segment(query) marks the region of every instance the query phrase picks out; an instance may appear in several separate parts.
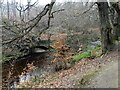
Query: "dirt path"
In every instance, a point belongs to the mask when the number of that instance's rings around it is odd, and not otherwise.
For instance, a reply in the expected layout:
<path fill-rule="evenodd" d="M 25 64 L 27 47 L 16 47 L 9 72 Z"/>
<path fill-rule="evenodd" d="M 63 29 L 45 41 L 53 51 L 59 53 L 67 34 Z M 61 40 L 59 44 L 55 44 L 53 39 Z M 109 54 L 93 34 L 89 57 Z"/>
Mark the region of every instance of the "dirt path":
<path fill-rule="evenodd" d="M 95 76 L 97 77 L 93 77 L 95 78 L 91 81 L 90 85 L 86 86 L 88 87 L 95 88 L 118 88 L 118 63 L 119 62 L 116 61 L 112 62 L 106 66 L 102 68 L 98 74 L 98 75 Z"/>

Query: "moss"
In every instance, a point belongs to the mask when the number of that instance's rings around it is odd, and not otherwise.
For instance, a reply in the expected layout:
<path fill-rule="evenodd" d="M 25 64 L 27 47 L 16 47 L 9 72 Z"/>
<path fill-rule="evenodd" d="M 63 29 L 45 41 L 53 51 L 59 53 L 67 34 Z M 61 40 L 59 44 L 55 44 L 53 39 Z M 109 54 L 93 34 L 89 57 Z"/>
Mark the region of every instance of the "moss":
<path fill-rule="evenodd" d="M 89 45 L 83 53 L 74 55 L 73 58 L 72 62 L 77 62 L 85 58 L 88 58 L 97 57 L 101 56 L 102 52 L 102 50 L 101 46 L 97 45 L 99 46 L 90 47 Z"/>
<path fill-rule="evenodd" d="M 91 52 L 89 51 L 85 52 L 84 52 L 80 54 L 76 55 L 73 56 L 73 60 L 71 61 L 76 62 L 77 62 L 81 60 L 82 59 L 86 58 L 90 58 L 91 56 Z"/>

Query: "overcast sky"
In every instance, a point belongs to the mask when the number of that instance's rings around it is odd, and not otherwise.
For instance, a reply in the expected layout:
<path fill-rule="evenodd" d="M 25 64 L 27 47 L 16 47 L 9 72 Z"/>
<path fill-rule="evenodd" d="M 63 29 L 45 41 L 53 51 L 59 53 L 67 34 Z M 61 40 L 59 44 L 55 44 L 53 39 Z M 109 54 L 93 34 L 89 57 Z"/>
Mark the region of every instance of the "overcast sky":
<path fill-rule="evenodd" d="M 56 0 L 56 2 L 61 2 L 59 3 L 66 2 L 70 2 L 71 1 L 78 2 L 82 1 L 83 2 L 89 1 L 90 2 L 96 2 L 98 0 Z M 39 4 L 43 5 L 47 4 L 51 2 L 51 0 L 39 0 Z M 21 1 L 21 3 L 26 5 L 27 4 L 27 0 L 16 0 L 14 1 L 19 2 Z M 38 1 L 36 0 L 31 0 L 33 4 L 35 1 Z M 109 0 L 111 1 L 117 1 L 119 0 Z M 7 0 L 4 0 L 4 2 L 5 4 Z M 7 1 L 11 1 L 13 0 L 9 0 Z M 105 0 L 101 0 L 103 1 Z M 110 1 L 108 0 L 106 0 L 108 1 Z M 2 1 L 3 0 L 1 0 L 1 1 Z"/>
<path fill-rule="evenodd" d="M 39 0 L 39 3 L 43 5 L 51 2 L 51 0 Z M 60 2 L 71 1 L 80 1 L 78 0 L 56 0 L 56 2 Z M 21 3 L 26 4 L 27 2 L 27 0 L 16 0 L 14 1 L 19 2 L 21 1 Z M 33 2 L 38 1 L 36 0 L 30 0 Z M 5 1 L 3 2 L 7 2 L 8 1 L 7 0 L 3 0 Z M 9 1 L 13 1 L 12 0 L 8 0 Z"/>
<path fill-rule="evenodd" d="M 51 0 L 39 0 L 39 4 L 44 5 L 51 2 Z M 59 3 L 64 2 L 70 2 L 71 1 L 80 2 L 81 0 L 60 0 L 56 0 L 56 2 L 61 2 Z M 21 2 L 21 3 L 26 4 L 27 4 L 27 0 L 15 0 L 18 2 L 22 1 Z M 31 0 L 33 4 L 36 0 Z M 88 0 L 83 0 L 81 1 L 90 1 Z M 8 1 L 6 0 L 4 0 L 4 2 Z M 7 0 L 9 1 L 10 1 L 12 0 Z"/>

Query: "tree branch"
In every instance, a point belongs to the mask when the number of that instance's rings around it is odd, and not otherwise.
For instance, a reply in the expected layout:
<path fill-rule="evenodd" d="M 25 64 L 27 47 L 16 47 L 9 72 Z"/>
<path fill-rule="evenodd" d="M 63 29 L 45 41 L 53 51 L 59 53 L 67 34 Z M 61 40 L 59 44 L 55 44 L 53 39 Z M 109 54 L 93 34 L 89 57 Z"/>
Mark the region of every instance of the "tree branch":
<path fill-rule="evenodd" d="M 61 9 L 59 10 L 54 11 L 51 13 L 51 17 L 54 18 L 53 15 L 54 17 L 54 13 L 62 11 L 66 10 L 65 9 Z"/>
<path fill-rule="evenodd" d="M 77 16 L 81 16 L 85 14 L 93 8 L 93 6 L 97 3 L 93 3 L 88 9 L 77 15 L 76 14 L 76 18 Z"/>
<path fill-rule="evenodd" d="M 20 39 L 30 32 L 39 22 L 43 16 L 44 16 L 48 13 L 49 13 L 48 22 L 48 26 L 45 28 L 48 29 L 50 25 L 50 16 L 52 8 L 55 2 L 51 2 L 51 3 L 46 5 L 41 13 L 37 15 L 34 19 L 32 19 L 32 22 L 35 22 L 33 23 L 27 27 L 25 28 L 20 29 L 22 30 L 26 30 L 26 33 L 23 34 L 8 41 L 3 42 L 2 44 L 8 44 L 13 42 L 19 39 Z M 31 21 L 31 20 L 29 21 L 30 23 Z"/>

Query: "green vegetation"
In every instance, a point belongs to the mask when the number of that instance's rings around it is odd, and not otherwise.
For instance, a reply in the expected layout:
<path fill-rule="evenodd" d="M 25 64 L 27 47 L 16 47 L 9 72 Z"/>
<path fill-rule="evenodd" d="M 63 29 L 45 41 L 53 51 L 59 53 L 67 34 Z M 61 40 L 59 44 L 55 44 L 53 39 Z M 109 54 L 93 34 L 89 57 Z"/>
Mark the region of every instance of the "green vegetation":
<path fill-rule="evenodd" d="M 23 56 L 23 54 L 19 53 L 15 54 L 16 55 L 12 54 L 2 54 L 2 61 L 8 61 L 12 59 L 16 59 L 21 56 Z"/>
<path fill-rule="evenodd" d="M 0 53 L 0 62 L 2 59 L 2 53 Z"/>
<path fill-rule="evenodd" d="M 73 62 L 77 62 L 81 60 L 82 59 L 86 58 L 90 58 L 91 56 L 91 52 L 89 51 L 85 51 L 87 52 L 84 52 L 80 54 L 73 56 Z"/>
<path fill-rule="evenodd" d="M 97 57 L 101 56 L 102 52 L 101 47 L 99 46 L 95 46 L 93 47 L 89 46 L 85 49 L 87 50 L 83 52 L 84 53 L 78 54 L 73 56 L 73 58 L 72 62 L 77 62 L 85 58 Z"/>
<path fill-rule="evenodd" d="M 2 56 L 2 61 L 8 61 L 14 57 L 10 57 Z"/>

